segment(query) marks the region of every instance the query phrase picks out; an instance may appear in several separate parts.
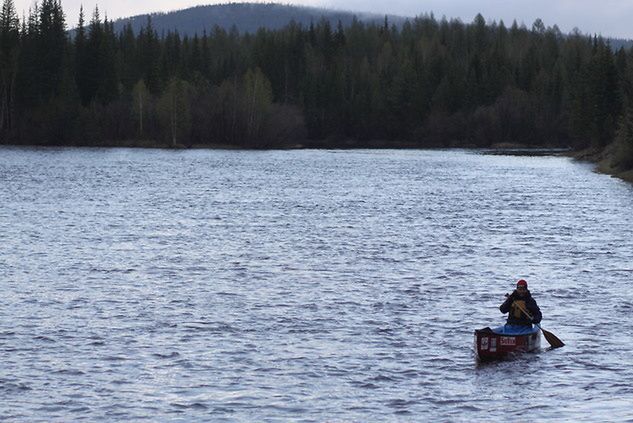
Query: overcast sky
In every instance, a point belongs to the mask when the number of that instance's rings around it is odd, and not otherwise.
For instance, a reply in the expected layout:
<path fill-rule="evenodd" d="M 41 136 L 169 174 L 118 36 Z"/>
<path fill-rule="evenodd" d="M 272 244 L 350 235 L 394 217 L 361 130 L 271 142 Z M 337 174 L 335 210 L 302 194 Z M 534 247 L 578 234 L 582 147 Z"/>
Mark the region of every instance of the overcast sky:
<path fill-rule="evenodd" d="M 548 27 L 557 24 L 563 32 L 570 32 L 575 26 L 585 33 L 624 38 L 633 38 L 633 0 L 446 0 L 297 0 L 293 1 L 285 0 L 280 3 L 288 3 L 333 8 L 361 12 L 385 13 L 406 16 L 414 16 L 433 11 L 437 17 L 459 18 L 468 23 L 480 12 L 489 21 L 503 19 L 508 26 L 515 19 L 530 26 L 536 18 L 541 18 Z M 102 14 L 114 19 L 151 12 L 176 10 L 196 5 L 215 3 L 227 3 L 227 1 L 197 0 L 100 0 L 62 0 L 62 5 L 66 13 L 69 27 L 75 26 L 81 3 L 89 17 L 97 4 Z M 19 13 L 27 13 L 34 0 L 14 0 Z"/>

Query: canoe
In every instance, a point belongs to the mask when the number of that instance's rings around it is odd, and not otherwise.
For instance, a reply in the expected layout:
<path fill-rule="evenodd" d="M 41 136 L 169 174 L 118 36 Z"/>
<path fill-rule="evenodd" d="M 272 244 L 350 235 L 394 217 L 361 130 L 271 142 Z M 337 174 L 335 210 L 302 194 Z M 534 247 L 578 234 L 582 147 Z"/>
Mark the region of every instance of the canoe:
<path fill-rule="evenodd" d="M 540 331 L 539 327 L 524 326 L 507 325 L 492 329 L 488 327 L 480 330 L 475 330 L 475 349 L 478 359 L 482 361 L 499 360 L 514 354 L 533 351 L 540 349 L 541 341 Z"/>

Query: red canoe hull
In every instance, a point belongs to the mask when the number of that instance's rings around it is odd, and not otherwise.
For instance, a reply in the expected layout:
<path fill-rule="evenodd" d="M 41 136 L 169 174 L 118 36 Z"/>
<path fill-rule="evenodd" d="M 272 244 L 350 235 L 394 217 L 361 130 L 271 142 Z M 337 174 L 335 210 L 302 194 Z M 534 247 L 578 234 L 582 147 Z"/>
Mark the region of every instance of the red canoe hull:
<path fill-rule="evenodd" d="M 487 328 L 475 331 L 475 349 L 478 359 L 482 361 L 499 360 L 507 357 L 513 354 L 533 351 L 539 349 L 541 345 L 541 340 L 540 331 L 534 333 L 518 335 L 498 334 Z"/>

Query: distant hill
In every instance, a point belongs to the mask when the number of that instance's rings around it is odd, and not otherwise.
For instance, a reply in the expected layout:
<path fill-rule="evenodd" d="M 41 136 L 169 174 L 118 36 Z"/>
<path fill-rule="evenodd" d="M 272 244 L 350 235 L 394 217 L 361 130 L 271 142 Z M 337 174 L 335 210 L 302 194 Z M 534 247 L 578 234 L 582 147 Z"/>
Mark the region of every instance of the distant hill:
<path fill-rule="evenodd" d="M 609 43 L 613 50 L 613 51 L 617 51 L 621 48 L 623 48 L 626 50 L 632 49 L 630 48 L 633 47 L 633 40 L 609 38 Z"/>
<path fill-rule="evenodd" d="M 148 16 L 151 17 L 152 24 L 158 34 L 176 30 L 182 35 L 202 34 L 205 30 L 209 33 L 216 25 L 229 31 L 234 25 L 242 33 L 253 33 L 263 27 L 274 30 L 284 27 L 293 21 L 307 27 L 312 22 L 317 23 L 323 18 L 330 21 L 334 26 L 340 21 L 344 26 L 348 26 L 355 17 L 365 22 L 377 22 L 381 23 L 386 19 L 384 15 L 336 11 L 318 8 L 276 4 L 248 3 L 232 3 L 228 4 L 199 6 L 172 12 L 141 15 L 114 21 L 115 31 L 121 31 L 127 23 L 131 23 L 136 34 L 147 25 Z M 406 19 L 398 16 L 388 16 L 389 23 L 398 25 L 403 23 Z"/>

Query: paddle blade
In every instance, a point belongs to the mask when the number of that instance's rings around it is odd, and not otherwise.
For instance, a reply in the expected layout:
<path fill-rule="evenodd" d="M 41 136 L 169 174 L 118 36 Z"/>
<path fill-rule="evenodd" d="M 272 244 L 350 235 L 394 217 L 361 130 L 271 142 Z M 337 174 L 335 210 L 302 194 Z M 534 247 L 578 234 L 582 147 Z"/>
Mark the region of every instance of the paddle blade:
<path fill-rule="evenodd" d="M 565 344 L 557 337 L 552 333 L 541 328 L 541 330 L 545 338 L 552 348 L 559 348 L 564 346 Z"/>

